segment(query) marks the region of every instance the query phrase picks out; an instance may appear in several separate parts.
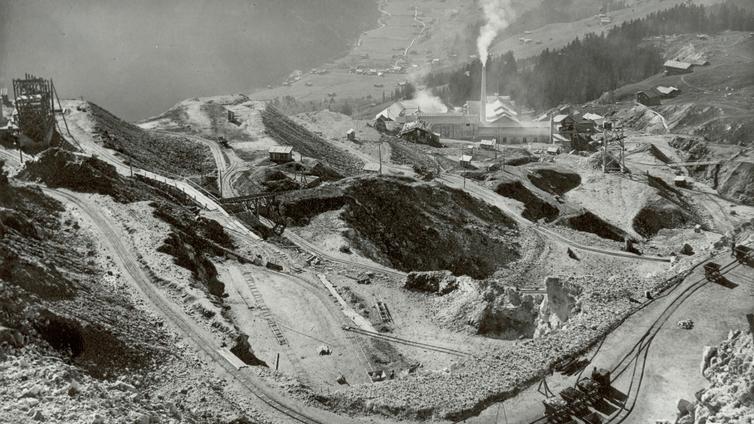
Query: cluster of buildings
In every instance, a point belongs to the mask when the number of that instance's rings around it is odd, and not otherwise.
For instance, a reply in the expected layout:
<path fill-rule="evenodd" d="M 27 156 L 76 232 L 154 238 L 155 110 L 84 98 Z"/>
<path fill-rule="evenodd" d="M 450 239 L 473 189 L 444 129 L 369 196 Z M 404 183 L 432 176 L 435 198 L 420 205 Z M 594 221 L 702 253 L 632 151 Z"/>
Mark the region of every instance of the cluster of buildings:
<path fill-rule="evenodd" d="M 423 111 L 420 105 L 412 100 L 395 102 L 375 116 L 374 126 L 377 130 L 388 133 L 399 134 L 407 130 L 427 132 L 427 137 L 438 137 L 461 140 L 478 141 L 484 139 L 495 139 L 502 143 L 507 144 L 551 141 L 548 123 L 535 121 L 522 117 L 510 97 L 497 95 L 485 96 L 483 100 L 469 100 L 462 107 L 444 112 Z"/>
<path fill-rule="evenodd" d="M 423 112 L 420 106 L 411 101 L 402 101 L 394 103 L 375 116 L 374 127 L 379 131 L 397 134 L 407 127 L 415 126 L 414 122 L 422 122 L 423 130 L 434 133 L 439 137 L 453 139 L 474 141 L 493 138 L 503 143 L 549 142 L 549 133 L 548 123 L 522 119 L 508 96 L 486 96 L 485 102 L 472 100 L 466 102 L 464 106 L 455 110 L 442 113 Z"/>
<path fill-rule="evenodd" d="M 667 99 L 675 97 L 681 93 L 681 90 L 672 86 L 657 86 L 647 90 L 643 90 L 636 93 L 636 100 L 637 102 L 647 106 L 653 106 L 660 105 L 662 99 Z"/>

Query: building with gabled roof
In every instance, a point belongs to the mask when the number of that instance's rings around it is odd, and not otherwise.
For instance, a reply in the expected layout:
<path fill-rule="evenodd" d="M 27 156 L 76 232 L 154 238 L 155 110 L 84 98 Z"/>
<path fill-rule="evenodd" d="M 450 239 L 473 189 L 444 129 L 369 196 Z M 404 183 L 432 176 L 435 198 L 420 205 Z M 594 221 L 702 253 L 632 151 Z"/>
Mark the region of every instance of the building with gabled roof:
<path fill-rule="evenodd" d="M 493 138 L 494 139 L 482 139 L 480 142 L 480 148 L 486 150 L 493 150 L 496 148 L 497 144 L 497 140 Z"/>
<path fill-rule="evenodd" d="M 274 162 L 281 163 L 289 162 L 293 160 L 293 147 L 291 146 L 279 145 L 281 146 L 273 146 L 269 148 L 269 154 L 270 160 Z"/>
<path fill-rule="evenodd" d="M 440 140 L 440 135 L 433 132 L 427 123 L 420 121 L 415 121 L 413 122 L 406 123 L 400 133 L 400 137 L 405 140 L 408 141 L 421 144 L 425 144 L 438 147 L 441 147 Z"/>
<path fill-rule="evenodd" d="M 693 71 L 691 63 L 678 61 L 674 60 L 669 60 L 664 63 L 665 73 L 667 75 L 674 75 L 690 73 Z"/>
<path fill-rule="evenodd" d="M 671 86 L 658 86 L 654 89 L 664 98 L 671 98 L 676 96 L 680 94 L 681 90 L 675 87 Z"/>
<path fill-rule="evenodd" d="M 657 90 L 651 89 L 644 91 L 640 91 L 636 93 L 636 101 L 646 106 L 656 106 L 661 104 L 661 95 Z"/>

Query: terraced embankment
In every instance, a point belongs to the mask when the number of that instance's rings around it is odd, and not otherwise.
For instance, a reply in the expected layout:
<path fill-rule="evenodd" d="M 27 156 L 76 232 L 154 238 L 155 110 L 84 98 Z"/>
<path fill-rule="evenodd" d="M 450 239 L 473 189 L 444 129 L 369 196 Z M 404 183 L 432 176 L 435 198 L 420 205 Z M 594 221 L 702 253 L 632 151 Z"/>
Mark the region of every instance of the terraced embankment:
<path fill-rule="evenodd" d="M 308 157 L 322 160 L 343 175 L 357 175 L 362 169 L 364 164 L 361 160 L 348 153 L 337 148 L 289 118 L 269 103 L 262 113 L 262 119 L 268 133 L 281 144 L 292 146 L 295 152 Z"/>

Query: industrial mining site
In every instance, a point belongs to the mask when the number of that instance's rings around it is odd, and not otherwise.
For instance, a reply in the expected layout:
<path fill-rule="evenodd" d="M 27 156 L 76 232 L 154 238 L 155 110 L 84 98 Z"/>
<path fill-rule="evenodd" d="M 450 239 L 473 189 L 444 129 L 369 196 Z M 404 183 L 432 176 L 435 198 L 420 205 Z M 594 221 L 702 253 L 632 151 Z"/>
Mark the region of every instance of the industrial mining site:
<path fill-rule="evenodd" d="M 457 0 L 377 0 L 378 21 L 349 44 L 348 52 L 309 71 L 295 71 L 264 88 L 184 99 L 157 116 L 126 121 L 110 110 L 108 99 L 71 92 L 52 66 L 11 75 L 0 65 L 0 423 L 473 423 L 753 423 L 754 413 L 754 7 L 747 1 Z M 121 13 L 113 5 L 64 0 L 78 13 Z M 335 16 L 299 16 L 289 9 L 299 22 L 337 27 Z M 224 19 L 220 12 L 182 2 L 208 19 Z M 118 31 L 156 31 L 124 21 Z M 0 38 L 0 61 L 27 63 L 4 53 Z"/>

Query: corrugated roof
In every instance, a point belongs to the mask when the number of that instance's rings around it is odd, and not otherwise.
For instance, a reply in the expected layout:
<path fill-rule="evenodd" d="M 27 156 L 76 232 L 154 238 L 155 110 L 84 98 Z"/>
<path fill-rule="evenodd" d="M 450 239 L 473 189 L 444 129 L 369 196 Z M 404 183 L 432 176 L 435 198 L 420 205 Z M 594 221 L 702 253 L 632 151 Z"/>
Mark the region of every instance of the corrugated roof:
<path fill-rule="evenodd" d="M 657 86 L 656 89 L 656 90 L 662 94 L 666 95 L 679 90 L 678 89 L 678 88 L 670 86 L 670 87 L 661 86 Z"/>
<path fill-rule="evenodd" d="M 379 171 L 380 167 L 379 163 L 368 162 L 364 164 L 363 169 L 364 171 L 377 172 Z"/>
<path fill-rule="evenodd" d="M 583 116 L 584 119 L 595 121 L 599 120 L 604 119 L 604 117 L 600 115 L 593 113 L 585 113 Z"/>
<path fill-rule="evenodd" d="M 472 156 L 468 155 L 463 155 L 460 160 L 462 161 L 460 162 L 471 162 L 472 160 Z"/>
<path fill-rule="evenodd" d="M 481 139 L 480 145 L 486 145 L 493 146 L 496 144 L 496 140 L 494 139 L 483 139 L 482 141 Z"/>
<path fill-rule="evenodd" d="M 665 62 L 663 66 L 668 67 L 680 69 L 688 69 L 693 65 L 689 63 L 673 60 L 669 60 Z"/>
<path fill-rule="evenodd" d="M 287 154 L 292 153 L 294 147 L 290 146 L 273 146 L 269 148 L 269 153 L 278 153 Z"/>
<path fill-rule="evenodd" d="M 566 142 L 569 140 L 563 136 L 559 134 L 553 134 L 553 140 L 555 141 L 562 142 Z"/>

